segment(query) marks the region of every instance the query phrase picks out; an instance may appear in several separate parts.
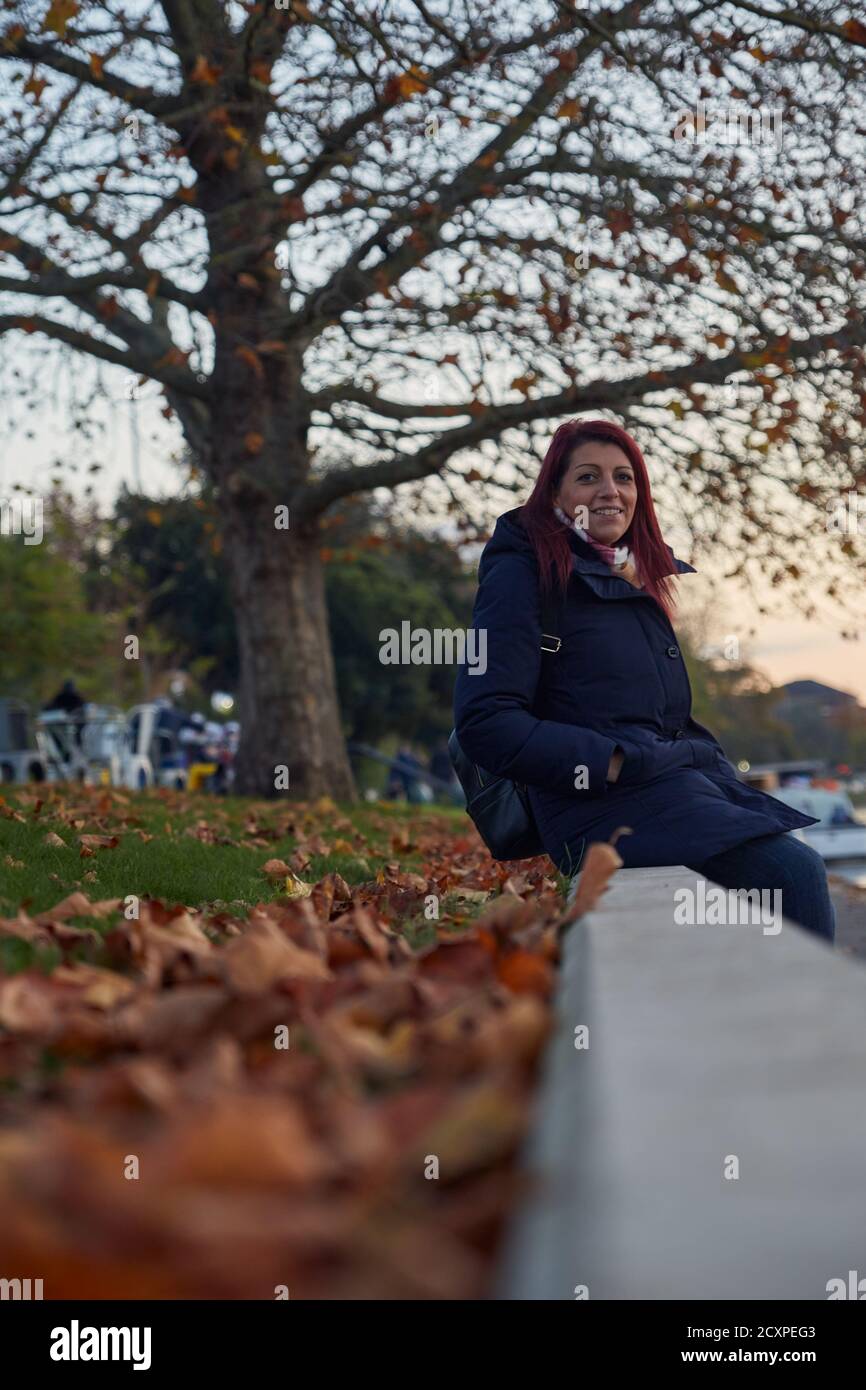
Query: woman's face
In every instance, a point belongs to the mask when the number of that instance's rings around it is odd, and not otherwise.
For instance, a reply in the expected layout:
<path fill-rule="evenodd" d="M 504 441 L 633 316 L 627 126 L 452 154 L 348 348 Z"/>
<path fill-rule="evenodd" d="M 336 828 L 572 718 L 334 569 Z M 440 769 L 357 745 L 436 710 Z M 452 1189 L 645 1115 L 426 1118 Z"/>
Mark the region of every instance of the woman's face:
<path fill-rule="evenodd" d="M 636 509 L 637 493 L 634 470 L 623 450 L 613 442 L 587 441 L 575 447 L 568 461 L 555 501 L 564 512 L 583 526 L 593 538 L 607 545 L 615 545 L 629 527 Z"/>

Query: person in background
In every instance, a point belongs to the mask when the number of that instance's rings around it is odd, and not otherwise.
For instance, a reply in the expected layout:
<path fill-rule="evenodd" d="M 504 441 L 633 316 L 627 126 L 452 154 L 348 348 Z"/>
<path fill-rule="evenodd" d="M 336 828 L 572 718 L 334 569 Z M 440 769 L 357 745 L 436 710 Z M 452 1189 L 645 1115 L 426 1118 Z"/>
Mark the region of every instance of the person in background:
<path fill-rule="evenodd" d="M 44 711 L 61 710 L 71 715 L 83 709 L 86 702 L 71 679 L 67 679 L 62 685 L 60 689 L 50 702 L 43 706 Z"/>
<path fill-rule="evenodd" d="M 434 787 L 434 791 L 438 799 L 459 804 L 463 803 L 463 793 L 453 767 L 446 740 L 440 740 L 433 752 L 430 761 L 430 773 L 447 785 Z"/>
<path fill-rule="evenodd" d="M 386 792 L 387 799 L 399 799 L 402 795 L 410 802 L 416 802 L 423 799 L 418 793 L 418 780 L 417 773 L 423 771 L 423 765 L 410 745 L 407 744 L 398 749 L 391 767 Z"/>
<path fill-rule="evenodd" d="M 179 732 L 179 741 L 183 747 L 187 766 L 202 760 L 204 756 L 204 748 L 206 740 L 206 722 L 204 716 L 199 712 L 193 712 L 185 721 Z"/>
<path fill-rule="evenodd" d="M 50 702 L 43 706 L 43 712 L 61 711 L 67 714 L 74 725 L 74 737 L 77 744 L 81 746 L 83 733 L 85 700 L 76 687 L 73 680 L 67 678 Z"/>

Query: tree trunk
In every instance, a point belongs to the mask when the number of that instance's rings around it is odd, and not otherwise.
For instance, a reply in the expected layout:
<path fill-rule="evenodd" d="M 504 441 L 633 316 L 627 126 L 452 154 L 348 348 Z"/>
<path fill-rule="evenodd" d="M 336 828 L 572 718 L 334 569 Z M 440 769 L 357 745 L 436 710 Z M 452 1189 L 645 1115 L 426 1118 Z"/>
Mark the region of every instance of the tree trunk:
<path fill-rule="evenodd" d="M 314 528 L 301 533 L 275 527 L 274 500 L 245 491 L 232 497 L 228 489 L 221 499 L 223 534 L 237 629 L 240 664 L 239 718 L 242 728 L 235 787 L 237 793 L 261 796 L 287 795 L 304 799 L 326 795 L 343 800 L 354 800 L 355 790 L 342 732 L 329 632 L 318 534 Z M 288 771 L 288 791 L 280 768 Z"/>

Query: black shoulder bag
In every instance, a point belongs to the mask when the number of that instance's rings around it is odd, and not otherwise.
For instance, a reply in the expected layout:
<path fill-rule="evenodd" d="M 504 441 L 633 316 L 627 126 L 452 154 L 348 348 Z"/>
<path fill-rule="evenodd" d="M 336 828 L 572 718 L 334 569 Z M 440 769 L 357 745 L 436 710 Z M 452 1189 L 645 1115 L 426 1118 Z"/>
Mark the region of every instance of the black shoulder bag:
<path fill-rule="evenodd" d="M 454 729 L 447 742 L 451 761 L 466 798 L 466 810 L 494 859 L 509 860 L 535 856 L 545 853 L 533 815 L 526 786 L 505 777 L 492 775 L 465 756 Z M 561 627 L 562 604 L 551 598 L 543 603 L 541 617 L 543 629 Z M 556 654 L 561 646 L 561 638 L 544 629 L 541 639 L 541 652 Z"/>

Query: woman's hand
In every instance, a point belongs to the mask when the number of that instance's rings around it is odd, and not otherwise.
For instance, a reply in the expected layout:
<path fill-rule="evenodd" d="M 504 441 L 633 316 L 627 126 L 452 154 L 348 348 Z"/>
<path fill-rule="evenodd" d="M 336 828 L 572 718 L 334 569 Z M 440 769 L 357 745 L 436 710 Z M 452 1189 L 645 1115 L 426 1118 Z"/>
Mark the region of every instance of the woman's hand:
<path fill-rule="evenodd" d="M 610 782 L 616 782 L 623 764 L 625 756 L 621 750 L 617 749 L 611 756 L 609 763 L 606 781 Z"/>

